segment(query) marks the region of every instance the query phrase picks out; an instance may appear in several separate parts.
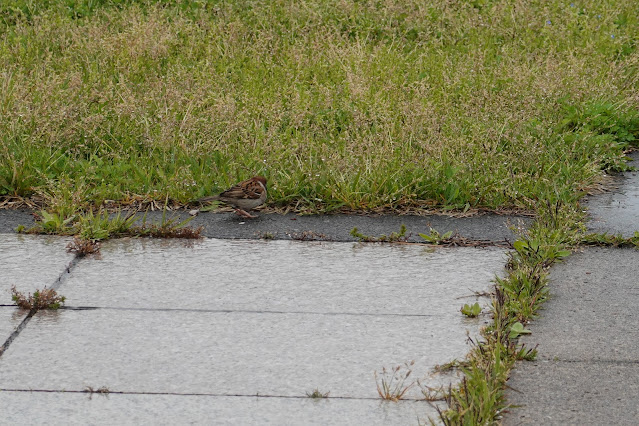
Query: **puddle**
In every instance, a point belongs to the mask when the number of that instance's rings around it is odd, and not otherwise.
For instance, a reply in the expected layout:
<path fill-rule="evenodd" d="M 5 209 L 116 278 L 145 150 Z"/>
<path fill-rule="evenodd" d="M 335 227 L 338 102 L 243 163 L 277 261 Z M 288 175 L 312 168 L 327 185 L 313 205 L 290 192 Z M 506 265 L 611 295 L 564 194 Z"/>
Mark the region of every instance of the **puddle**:
<path fill-rule="evenodd" d="M 619 187 L 611 192 L 589 197 L 587 203 L 588 209 L 591 219 L 588 223 L 588 228 L 593 232 L 605 232 L 611 234 L 616 234 L 621 233 L 624 237 L 629 237 L 633 235 L 635 231 L 639 231 L 639 171 L 625 172 L 618 180 Z M 629 164 L 639 168 L 639 152 L 635 152 L 631 156 L 634 160 Z"/>

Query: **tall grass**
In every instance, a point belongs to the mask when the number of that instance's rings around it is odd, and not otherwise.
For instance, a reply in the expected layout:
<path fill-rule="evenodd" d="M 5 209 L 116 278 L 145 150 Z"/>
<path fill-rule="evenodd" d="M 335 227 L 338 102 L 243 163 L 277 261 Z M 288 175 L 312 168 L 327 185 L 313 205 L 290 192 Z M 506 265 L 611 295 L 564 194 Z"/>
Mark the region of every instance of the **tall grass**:
<path fill-rule="evenodd" d="M 0 8 L 0 195 L 55 197 L 63 185 L 78 194 L 77 201 L 91 207 L 107 200 L 170 200 L 183 203 L 259 172 L 271 181 L 271 203 L 309 211 L 436 206 L 450 208 L 478 207 L 534 209 L 540 199 L 561 198 L 597 180 L 603 168 L 622 168 L 622 150 L 633 141 L 639 127 L 636 35 L 639 31 L 634 1 L 453 1 L 449 2 L 304 0 L 300 1 L 185 1 L 7 0 Z M 620 137 L 608 127 L 625 120 L 629 133 Z M 590 126 L 603 116 L 609 121 Z"/>

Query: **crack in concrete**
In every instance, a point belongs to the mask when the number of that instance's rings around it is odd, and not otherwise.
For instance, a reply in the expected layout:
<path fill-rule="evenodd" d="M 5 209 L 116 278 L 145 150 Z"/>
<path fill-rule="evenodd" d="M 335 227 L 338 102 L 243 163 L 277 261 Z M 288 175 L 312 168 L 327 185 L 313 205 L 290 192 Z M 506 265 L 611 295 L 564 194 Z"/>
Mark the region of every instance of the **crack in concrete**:
<path fill-rule="evenodd" d="M 33 308 L 11 334 L 0 348 L 0 359 L 11 344 L 28 324 L 33 316 L 38 312 L 38 308 Z M 49 288 L 53 289 L 57 291 L 68 279 L 72 270 L 76 267 L 80 259 L 76 254 L 73 258 Z M 13 305 L 1 305 L 4 306 L 15 306 Z"/>
<path fill-rule="evenodd" d="M 324 312 L 302 311 L 274 311 L 258 310 L 226 309 L 206 309 L 184 308 L 154 308 L 132 307 L 76 306 L 78 307 L 68 306 L 63 306 L 60 310 L 86 311 L 93 310 L 106 310 L 129 311 L 169 312 L 185 312 L 208 313 L 244 313 L 267 314 L 303 314 L 314 315 L 337 316 L 381 316 L 404 317 L 441 317 L 441 315 L 429 314 L 407 314 L 385 313 L 373 313 L 341 312 Z"/>
<path fill-rule="evenodd" d="M 546 358 L 537 360 L 537 362 L 551 362 L 573 364 L 599 364 L 622 365 L 628 365 L 639 364 L 639 360 L 626 360 L 604 359 L 599 360 L 591 359 L 587 360 L 583 359 L 549 359 Z"/>
<path fill-rule="evenodd" d="M 353 400 L 383 400 L 379 397 L 362 397 L 340 396 L 328 396 L 320 398 L 312 398 L 305 395 L 284 395 L 264 394 L 218 393 L 207 393 L 187 392 L 183 393 L 175 392 L 155 392 L 133 391 L 103 391 L 86 389 L 82 390 L 54 389 L 21 389 L 1 388 L 0 392 L 24 392 L 47 393 L 60 393 L 83 394 L 98 394 L 106 396 L 111 395 L 145 395 L 194 396 L 227 397 L 256 398 L 270 398 L 293 399 L 311 399 L 315 400 L 326 399 Z M 394 402 L 432 402 L 422 398 L 404 398 Z"/>

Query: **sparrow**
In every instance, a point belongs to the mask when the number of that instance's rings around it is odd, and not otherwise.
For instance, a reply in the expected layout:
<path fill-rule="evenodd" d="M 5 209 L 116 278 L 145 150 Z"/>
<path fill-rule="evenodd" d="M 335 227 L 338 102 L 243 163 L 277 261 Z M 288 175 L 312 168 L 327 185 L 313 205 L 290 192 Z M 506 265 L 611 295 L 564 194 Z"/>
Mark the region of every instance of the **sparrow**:
<path fill-rule="evenodd" d="M 252 215 L 246 211 L 253 209 L 263 204 L 267 198 L 267 190 L 266 179 L 260 175 L 247 180 L 243 181 L 235 185 L 218 195 L 205 197 L 195 200 L 199 202 L 216 201 L 221 201 L 235 208 L 235 213 L 243 217 L 254 218 L 259 216 Z"/>

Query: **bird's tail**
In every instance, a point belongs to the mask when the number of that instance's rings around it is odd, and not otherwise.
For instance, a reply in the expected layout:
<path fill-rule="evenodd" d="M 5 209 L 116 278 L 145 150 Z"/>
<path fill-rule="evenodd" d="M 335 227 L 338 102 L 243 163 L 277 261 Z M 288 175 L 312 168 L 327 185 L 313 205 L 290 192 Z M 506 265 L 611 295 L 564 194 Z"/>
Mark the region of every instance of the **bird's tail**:
<path fill-rule="evenodd" d="M 195 200 L 195 202 L 199 202 L 202 203 L 212 201 L 219 201 L 219 196 L 215 195 L 216 196 L 208 196 L 200 198 Z"/>

